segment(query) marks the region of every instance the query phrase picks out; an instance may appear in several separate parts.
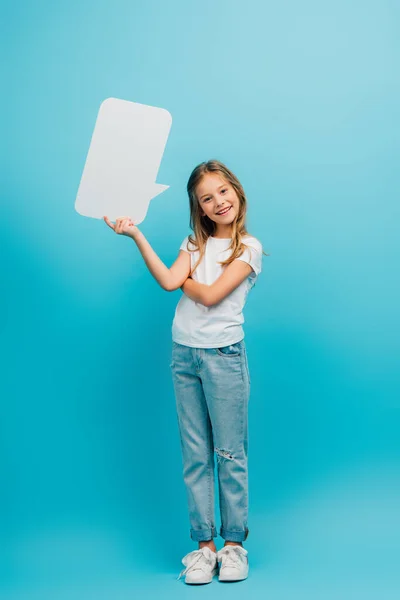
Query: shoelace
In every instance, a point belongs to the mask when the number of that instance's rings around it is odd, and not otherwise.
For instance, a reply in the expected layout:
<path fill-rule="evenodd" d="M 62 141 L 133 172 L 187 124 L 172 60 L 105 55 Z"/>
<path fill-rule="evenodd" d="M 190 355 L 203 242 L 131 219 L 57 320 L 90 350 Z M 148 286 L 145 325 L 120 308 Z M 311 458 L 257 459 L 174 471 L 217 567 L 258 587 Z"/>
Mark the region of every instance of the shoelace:
<path fill-rule="evenodd" d="M 178 580 L 197 564 L 196 568 L 205 571 L 205 567 L 213 564 L 214 560 L 210 555 L 206 556 L 204 549 L 201 549 L 190 552 L 182 559 L 183 564 L 187 565 L 185 569 L 181 571 L 177 579 Z M 201 559 L 205 559 L 201 562 L 200 561 Z"/>
<path fill-rule="evenodd" d="M 226 546 L 218 552 L 218 557 L 222 562 L 222 567 L 233 567 L 240 566 L 242 563 L 241 557 L 242 553 L 237 546 Z"/>

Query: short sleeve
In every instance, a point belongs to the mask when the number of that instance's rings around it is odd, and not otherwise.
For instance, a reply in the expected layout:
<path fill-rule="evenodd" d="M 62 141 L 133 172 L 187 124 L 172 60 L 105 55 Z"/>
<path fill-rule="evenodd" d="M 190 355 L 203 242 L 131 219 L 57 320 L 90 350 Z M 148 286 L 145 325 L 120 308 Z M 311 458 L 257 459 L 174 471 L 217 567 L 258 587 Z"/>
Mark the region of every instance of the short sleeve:
<path fill-rule="evenodd" d="M 186 236 L 183 241 L 180 247 L 180 250 L 183 250 L 189 253 L 194 251 L 193 243 L 192 245 L 189 241 L 189 244 L 188 245 L 189 236 Z M 189 249 L 188 247 L 189 245 Z"/>
<path fill-rule="evenodd" d="M 184 250 L 184 251 L 188 252 L 187 244 L 188 240 L 188 236 L 187 235 L 181 244 L 180 249 L 180 250 Z"/>
<path fill-rule="evenodd" d="M 240 260 L 249 264 L 252 268 L 257 276 L 259 275 L 262 269 L 262 246 L 260 242 L 255 238 L 251 238 L 250 240 L 245 239 L 244 243 L 247 247 L 241 256 L 240 256 L 235 260 Z"/>

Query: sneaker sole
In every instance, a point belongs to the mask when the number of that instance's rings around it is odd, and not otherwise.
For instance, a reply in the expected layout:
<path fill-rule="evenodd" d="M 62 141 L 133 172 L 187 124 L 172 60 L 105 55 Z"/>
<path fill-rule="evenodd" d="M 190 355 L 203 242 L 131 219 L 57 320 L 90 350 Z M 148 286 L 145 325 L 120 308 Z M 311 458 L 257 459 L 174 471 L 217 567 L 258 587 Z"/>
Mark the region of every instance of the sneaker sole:
<path fill-rule="evenodd" d="M 187 585 L 205 585 L 210 583 L 213 581 L 213 577 L 218 574 L 218 570 L 216 569 L 212 572 L 211 577 L 209 580 L 201 581 L 194 582 L 186 581 L 186 577 L 184 581 Z"/>
<path fill-rule="evenodd" d="M 248 575 L 248 573 L 241 577 L 237 578 L 229 577 L 219 576 L 219 581 L 224 582 L 230 582 L 241 581 L 247 579 Z"/>

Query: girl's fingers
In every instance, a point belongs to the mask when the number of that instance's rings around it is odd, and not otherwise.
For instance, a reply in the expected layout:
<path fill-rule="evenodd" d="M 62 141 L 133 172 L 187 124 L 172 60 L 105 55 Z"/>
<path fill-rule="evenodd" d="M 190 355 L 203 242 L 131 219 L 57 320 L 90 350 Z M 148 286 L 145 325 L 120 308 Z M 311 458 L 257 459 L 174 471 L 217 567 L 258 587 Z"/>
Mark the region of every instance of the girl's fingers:
<path fill-rule="evenodd" d="M 111 228 L 118 234 L 122 234 L 125 226 L 127 225 L 125 224 L 132 225 L 133 227 L 134 223 L 130 217 L 122 217 L 116 218 L 116 222 L 115 225 L 109 220 L 107 216 L 104 216 L 103 218 L 107 225 Z"/>
<path fill-rule="evenodd" d="M 123 226 L 124 220 L 125 222 L 125 217 L 120 217 L 118 220 L 118 233 L 121 234 L 122 232 Z"/>
<path fill-rule="evenodd" d="M 103 218 L 105 222 L 108 226 L 114 230 L 115 230 L 115 227 L 112 222 L 111 223 L 107 216 L 104 216 Z"/>
<path fill-rule="evenodd" d="M 128 218 L 124 216 L 122 217 L 117 218 L 117 226 L 118 224 L 116 231 L 120 234 L 122 233 L 123 225 L 124 221 Z"/>
<path fill-rule="evenodd" d="M 125 218 L 121 218 L 119 224 L 119 233 L 122 234 L 125 221 Z"/>

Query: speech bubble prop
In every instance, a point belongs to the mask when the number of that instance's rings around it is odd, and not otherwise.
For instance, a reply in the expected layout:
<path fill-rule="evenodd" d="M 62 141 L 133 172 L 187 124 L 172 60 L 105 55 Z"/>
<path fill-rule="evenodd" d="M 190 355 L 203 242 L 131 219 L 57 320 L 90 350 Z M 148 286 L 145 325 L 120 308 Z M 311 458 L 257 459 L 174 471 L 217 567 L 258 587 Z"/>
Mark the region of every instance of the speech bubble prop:
<path fill-rule="evenodd" d="M 106 214 L 112 221 L 121 216 L 130 216 L 135 224 L 139 224 L 145 219 L 150 201 L 170 187 L 155 183 L 172 122 L 171 114 L 165 109 L 109 97 L 101 103 L 75 202 L 75 209 L 81 215 L 100 219 Z"/>

